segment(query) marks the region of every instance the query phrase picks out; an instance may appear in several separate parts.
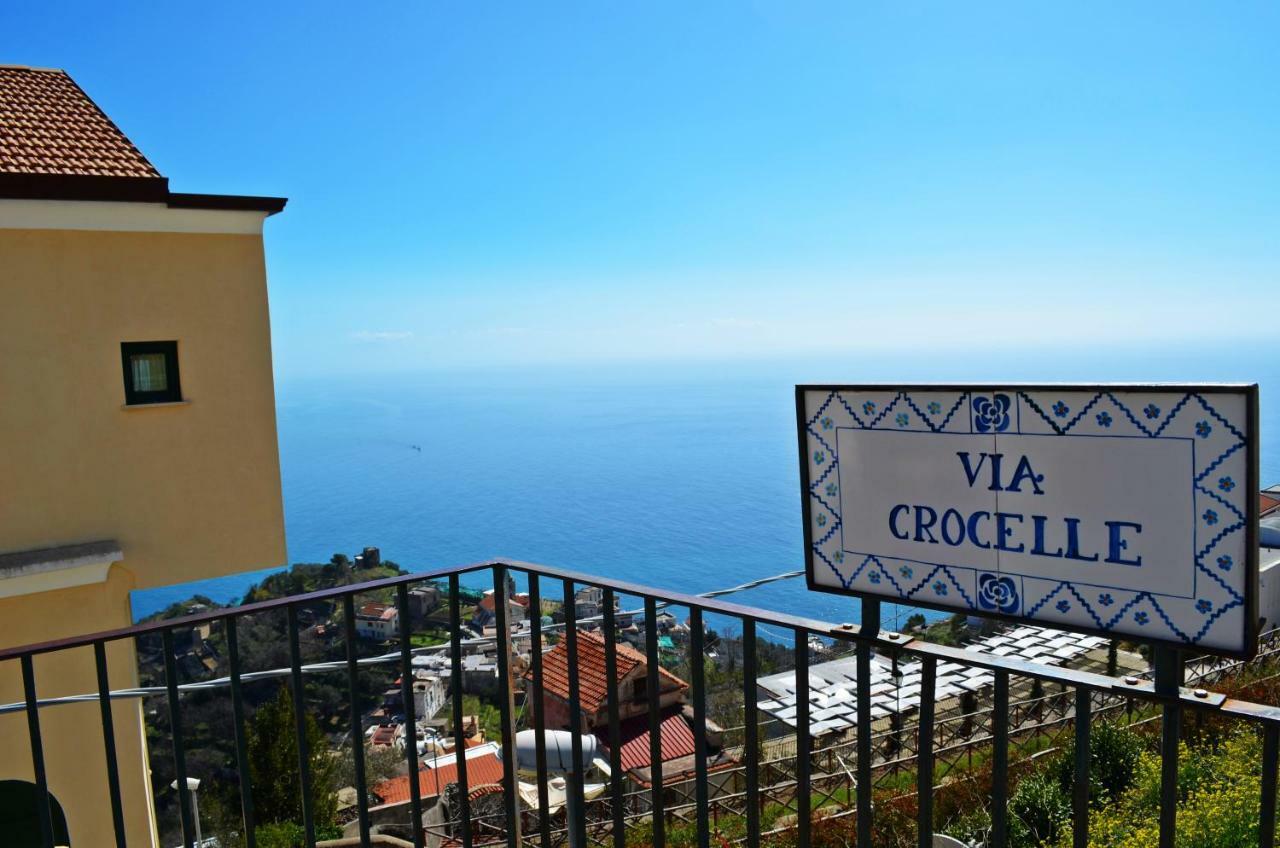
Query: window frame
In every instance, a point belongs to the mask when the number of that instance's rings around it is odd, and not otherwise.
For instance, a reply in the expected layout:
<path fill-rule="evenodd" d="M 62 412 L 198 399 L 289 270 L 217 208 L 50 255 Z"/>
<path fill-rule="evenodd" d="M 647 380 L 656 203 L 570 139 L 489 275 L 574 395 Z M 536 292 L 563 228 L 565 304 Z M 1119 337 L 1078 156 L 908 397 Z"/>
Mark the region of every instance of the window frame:
<path fill-rule="evenodd" d="M 177 346 L 178 341 L 121 342 L 121 352 L 126 406 L 139 406 L 152 404 L 177 403 L 183 400 L 181 388 Z M 167 385 L 165 389 L 158 391 L 139 391 L 134 388 L 131 361 L 132 356 L 160 354 L 164 356 Z"/>

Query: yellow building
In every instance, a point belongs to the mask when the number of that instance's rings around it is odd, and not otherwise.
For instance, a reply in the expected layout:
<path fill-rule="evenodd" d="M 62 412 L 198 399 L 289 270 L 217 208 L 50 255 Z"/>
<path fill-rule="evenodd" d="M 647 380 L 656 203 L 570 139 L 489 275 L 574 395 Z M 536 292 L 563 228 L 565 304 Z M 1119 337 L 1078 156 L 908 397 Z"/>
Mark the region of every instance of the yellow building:
<path fill-rule="evenodd" d="M 63 71 L 0 65 L 0 647 L 10 647 L 130 625 L 130 591 L 283 564 L 285 555 L 263 239 L 264 220 L 284 207 L 284 199 L 173 193 L 165 179 Z M 50 789 L 66 822 L 58 841 L 76 848 L 111 844 L 112 819 L 97 703 L 42 708 L 41 721 Z M 153 845 L 156 831 L 139 701 L 116 701 L 113 710 L 129 845 Z M 24 714 L 0 715 L 0 845 L 21 846 L 26 805 L 11 802 L 28 791 L 33 772 Z M 40 697 L 98 692 L 93 652 L 81 649 L 36 658 L 35 677 Z M 131 640 L 111 643 L 108 664 L 112 689 L 132 686 L 138 678 Z M 23 700 L 21 669 L 12 661 L 0 668 L 0 704 Z"/>

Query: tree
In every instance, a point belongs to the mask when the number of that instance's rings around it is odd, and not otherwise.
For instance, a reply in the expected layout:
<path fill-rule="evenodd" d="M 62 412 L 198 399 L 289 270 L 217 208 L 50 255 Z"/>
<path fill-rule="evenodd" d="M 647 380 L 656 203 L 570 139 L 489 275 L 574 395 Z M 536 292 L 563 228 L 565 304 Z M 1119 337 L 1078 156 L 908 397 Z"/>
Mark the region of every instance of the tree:
<path fill-rule="evenodd" d="M 294 706 L 289 688 L 281 685 L 275 698 L 259 707 L 254 716 L 248 732 L 248 751 L 253 789 L 255 819 L 258 824 L 301 823 L 301 780 L 299 772 Z M 333 785 L 336 765 L 318 725 L 310 715 L 305 715 L 304 722 L 312 789 L 311 806 L 317 831 L 332 829 L 336 824 L 337 800 Z"/>

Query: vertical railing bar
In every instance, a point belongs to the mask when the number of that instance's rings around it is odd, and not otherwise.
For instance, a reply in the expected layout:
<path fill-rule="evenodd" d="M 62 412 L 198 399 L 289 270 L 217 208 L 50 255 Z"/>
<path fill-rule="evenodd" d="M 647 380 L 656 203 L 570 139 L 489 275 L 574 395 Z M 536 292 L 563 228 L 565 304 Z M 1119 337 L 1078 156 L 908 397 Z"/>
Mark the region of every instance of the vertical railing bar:
<path fill-rule="evenodd" d="M 455 759 L 458 778 L 459 820 L 463 848 L 472 848 L 471 824 L 469 804 L 469 789 L 465 753 L 463 689 L 462 630 L 460 611 L 460 590 L 458 573 L 449 574 L 449 593 L 451 641 L 450 649 L 451 659 L 452 702 L 454 730 Z"/>
<path fill-rule="evenodd" d="M 162 631 L 162 646 L 164 654 L 165 673 L 171 733 L 174 752 L 176 784 L 179 795 L 180 817 L 183 836 L 183 845 L 189 848 L 194 844 L 194 831 L 190 793 L 187 783 L 184 742 L 182 728 L 176 664 L 172 630 L 167 628 Z"/>
<path fill-rule="evenodd" d="M 238 779 L 246 848 L 256 848 L 255 819 L 252 792 L 251 772 L 248 754 L 241 677 L 241 665 L 238 644 L 238 632 L 237 617 L 233 615 L 224 619 L 228 651 L 230 692 L 232 701 L 233 732 L 235 739 Z"/>
<path fill-rule="evenodd" d="M 934 720 L 935 710 L 936 657 L 924 656 L 922 661 L 917 754 L 918 838 L 919 848 L 931 848 L 933 837 Z"/>
<path fill-rule="evenodd" d="M 708 776 L 707 765 L 705 660 L 702 609 L 694 607 L 690 609 L 689 621 L 690 635 L 690 646 L 689 653 L 694 719 L 695 757 L 695 788 L 697 843 L 702 848 L 709 848 L 710 838 Z"/>
<path fill-rule="evenodd" d="M 584 726 L 578 670 L 579 659 L 576 611 L 576 599 L 573 580 L 564 580 L 563 588 L 565 628 L 564 626 L 569 693 L 569 714 L 572 764 L 574 769 L 567 786 L 568 837 L 570 846 L 585 846 L 585 801 L 583 790 L 582 752 L 583 748 L 582 735 Z M 605 684 L 612 687 L 614 681 L 610 680 Z"/>
<path fill-rule="evenodd" d="M 357 645 L 357 634 L 355 618 L 354 594 L 344 594 L 343 600 L 344 627 L 352 741 L 352 751 L 357 797 L 359 836 L 362 848 L 370 848 L 370 827 L 364 744 L 364 731 L 360 706 Z"/>
<path fill-rule="evenodd" d="M 509 605 L 511 601 L 507 590 L 508 570 L 503 564 L 493 566 L 494 592 L 494 604 L 496 617 L 498 674 L 500 683 L 500 702 L 503 772 L 502 783 L 507 820 L 506 835 L 509 848 L 520 848 L 521 837 L 519 797 L 516 788 L 515 735 L 513 725 L 512 682 L 510 678 L 511 636 L 509 622 Z"/>
<path fill-rule="evenodd" d="M 1002 670 L 995 672 L 992 722 L 993 756 L 992 811 L 992 848 L 1007 848 L 1008 756 L 1009 728 L 1009 673 Z"/>
<path fill-rule="evenodd" d="M 872 832 L 872 715 L 870 691 L 871 671 L 871 646 L 867 640 L 859 640 L 856 645 L 856 747 L 857 753 L 856 770 L 857 839 L 859 848 L 871 848 Z"/>
<path fill-rule="evenodd" d="M 650 769 L 652 820 L 652 841 L 654 848 L 665 848 L 665 822 L 660 734 L 662 719 L 659 668 L 660 659 L 658 649 L 656 600 L 651 596 L 644 596 L 646 661 L 647 665 L 646 688 L 647 692 L 650 739 Z"/>
<path fill-rule="evenodd" d="M 314 816 L 312 801 L 312 778 L 310 766 L 310 753 L 306 730 L 305 691 L 301 669 L 301 655 L 298 628 L 297 609 L 295 603 L 286 606 L 290 659 L 291 685 L 292 691 L 298 759 L 303 825 L 307 848 L 313 848 L 316 842 Z"/>
<path fill-rule="evenodd" d="M 607 696 L 611 808 L 612 816 L 612 831 L 614 848 L 626 848 L 625 802 L 621 761 L 620 702 L 617 680 L 617 655 L 616 646 L 617 632 L 614 607 L 615 599 L 613 589 L 604 589 L 603 594 L 603 625 L 605 641 L 605 653 L 606 675 L 609 682 Z"/>
<path fill-rule="evenodd" d="M 1176 810 L 1178 791 L 1178 748 L 1181 720 L 1181 707 L 1176 701 L 1182 681 L 1182 663 L 1177 649 L 1158 647 L 1153 652 L 1154 688 L 1157 693 L 1176 699 L 1166 703 L 1163 710 L 1161 754 L 1161 800 L 1159 822 L 1159 848 L 1174 848 L 1176 833 Z"/>
<path fill-rule="evenodd" d="M 744 618 L 742 622 L 744 722 L 744 752 L 746 759 L 745 779 L 746 843 L 749 848 L 758 848 L 760 841 L 759 768 L 760 751 L 757 700 L 756 624 L 754 619 Z"/>
<path fill-rule="evenodd" d="M 37 813 L 44 848 L 54 848 L 54 837 L 52 823 L 52 812 L 38 711 L 39 709 L 32 656 L 28 654 L 21 657 L 20 661 L 23 680 L 33 772 L 37 789 Z"/>
<path fill-rule="evenodd" d="M 796 782 L 795 795 L 798 843 L 803 846 L 809 845 L 811 825 L 811 791 L 810 784 L 811 762 L 809 665 L 808 654 L 808 632 L 798 629 L 794 633 L 795 676 L 796 682 Z"/>
<path fill-rule="evenodd" d="M 1262 764 L 1260 821 L 1260 831 L 1259 844 L 1260 848 L 1274 848 L 1275 843 L 1277 788 L 1277 772 L 1280 767 L 1280 727 L 1271 721 L 1264 725 Z"/>
<path fill-rule="evenodd" d="M 529 617 L 531 626 L 530 653 L 531 657 L 532 689 L 526 701 L 531 711 L 535 740 L 535 762 L 537 778 L 539 832 L 541 848 L 551 848 L 550 803 L 549 799 L 545 731 L 546 720 L 545 716 L 542 641 L 540 579 L 538 573 L 528 572 Z"/>
<path fill-rule="evenodd" d="M 109 795 L 115 839 L 117 848 L 126 848 L 125 828 L 120 790 L 119 772 L 114 731 L 113 715 L 110 699 L 110 690 L 105 643 L 97 640 L 93 645 L 99 690 L 99 699 L 102 729 L 106 761 Z"/>
<path fill-rule="evenodd" d="M 405 742 L 408 764 L 412 842 L 416 848 L 423 848 L 424 842 L 422 816 L 421 779 L 417 743 L 417 723 L 414 703 L 411 635 L 412 631 L 408 597 L 408 584 L 402 583 L 397 586 L 397 613 L 399 636 L 402 707 L 405 715 Z"/>
<path fill-rule="evenodd" d="M 1075 705 L 1075 782 L 1073 788 L 1073 848 L 1088 848 L 1089 810 L 1089 788 L 1091 697 L 1090 689 L 1081 686 L 1076 688 Z"/>

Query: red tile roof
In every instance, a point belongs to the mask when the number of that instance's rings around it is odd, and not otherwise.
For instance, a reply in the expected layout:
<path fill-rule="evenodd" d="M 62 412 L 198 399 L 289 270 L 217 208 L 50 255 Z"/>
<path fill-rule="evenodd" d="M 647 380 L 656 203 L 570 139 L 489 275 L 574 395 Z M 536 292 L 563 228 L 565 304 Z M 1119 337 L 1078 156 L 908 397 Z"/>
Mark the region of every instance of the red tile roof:
<path fill-rule="evenodd" d="M 577 663 L 574 670 L 579 682 L 580 703 L 584 712 L 594 714 L 606 704 L 608 691 L 619 683 L 638 666 L 648 665 L 645 655 L 621 643 L 617 644 L 616 665 L 617 675 L 611 686 L 606 677 L 605 646 L 603 634 L 579 630 L 577 642 Z M 543 657 L 543 690 L 566 701 L 570 698 L 569 687 L 568 649 L 563 640 Z M 681 689 L 687 689 L 689 684 L 660 667 L 658 673 Z M 532 680 L 532 670 L 525 674 L 526 680 Z"/>
<path fill-rule="evenodd" d="M 481 608 L 489 612 L 496 612 L 494 597 L 494 593 L 490 592 L 484 595 L 479 604 Z M 525 608 L 529 607 L 529 600 L 528 595 L 516 594 L 511 595 L 511 601 Z"/>
<path fill-rule="evenodd" d="M 74 81 L 62 70 L 0 66 L 0 173 L 23 174 L 49 174 L 163 179 L 158 171 Z"/>
<path fill-rule="evenodd" d="M 468 787 L 473 790 L 482 785 L 500 783 L 503 777 L 503 764 L 495 754 L 490 753 L 478 756 L 471 756 L 466 759 Z M 456 763 L 450 760 L 434 768 L 422 768 L 419 773 L 420 796 L 424 799 L 435 797 L 441 794 L 449 783 L 457 782 L 457 772 Z M 405 775 L 382 782 L 373 787 L 373 793 L 386 805 L 410 801 L 409 775 Z"/>
<path fill-rule="evenodd" d="M 1260 515 L 1265 515 L 1272 511 L 1280 507 L 1280 498 L 1274 497 L 1264 493 L 1260 493 Z"/>
<path fill-rule="evenodd" d="M 693 755 L 696 750 L 694 737 L 689 722 L 684 716 L 681 707 L 667 709 L 659 728 L 659 742 L 662 762 L 666 762 Z M 633 718 L 620 723 L 620 762 L 624 771 L 649 768 L 651 764 L 650 747 L 649 719 L 647 715 Z M 609 757 L 609 735 L 607 727 L 601 727 L 595 731 L 605 758 Z"/>

